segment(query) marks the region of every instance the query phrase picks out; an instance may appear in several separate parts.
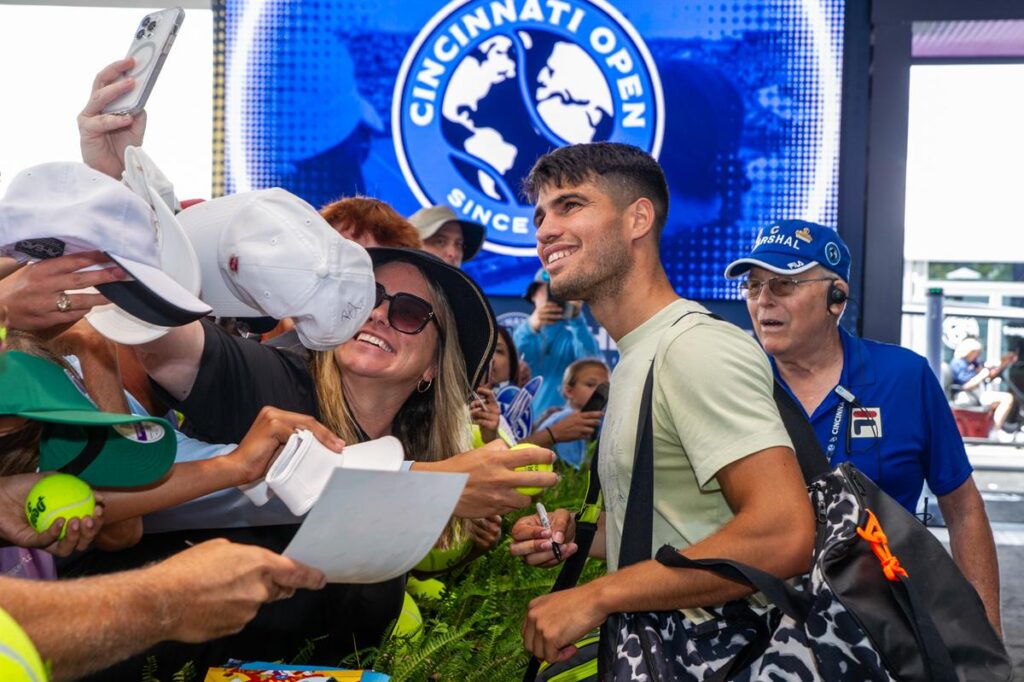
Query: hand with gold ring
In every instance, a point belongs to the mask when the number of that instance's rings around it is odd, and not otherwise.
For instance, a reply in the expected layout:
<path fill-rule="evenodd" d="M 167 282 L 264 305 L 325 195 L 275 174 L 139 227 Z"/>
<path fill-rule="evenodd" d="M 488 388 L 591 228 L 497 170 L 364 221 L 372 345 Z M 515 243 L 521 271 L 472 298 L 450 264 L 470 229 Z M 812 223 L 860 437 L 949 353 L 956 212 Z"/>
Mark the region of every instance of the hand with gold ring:
<path fill-rule="evenodd" d="M 65 292 L 62 292 L 58 295 L 56 303 L 56 307 L 60 312 L 64 313 L 69 311 L 71 307 L 71 300 L 69 295 Z"/>
<path fill-rule="evenodd" d="M 28 331 L 47 337 L 55 336 L 79 320 L 94 306 L 109 303 L 104 296 L 97 294 L 68 294 L 69 290 L 82 289 L 127 279 L 128 275 L 123 269 L 111 263 L 106 255 L 99 251 L 94 251 L 63 256 L 26 265 L 0 281 L 0 306 L 6 306 L 8 314 L 8 326 L 13 329 Z M 81 268 L 104 265 L 109 267 L 86 271 Z"/>

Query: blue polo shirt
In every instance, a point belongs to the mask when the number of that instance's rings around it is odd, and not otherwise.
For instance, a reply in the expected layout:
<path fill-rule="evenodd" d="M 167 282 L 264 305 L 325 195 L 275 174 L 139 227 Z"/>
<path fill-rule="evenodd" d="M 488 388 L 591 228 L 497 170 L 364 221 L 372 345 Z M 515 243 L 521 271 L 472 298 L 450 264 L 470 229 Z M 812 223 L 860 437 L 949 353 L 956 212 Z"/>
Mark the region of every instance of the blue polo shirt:
<path fill-rule="evenodd" d="M 963 358 L 955 358 L 948 364 L 953 378 L 953 382 L 962 386 L 972 380 L 981 370 L 983 366 L 980 362 L 969 362 Z"/>
<path fill-rule="evenodd" d="M 832 465 L 849 461 L 913 514 L 916 510 L 925 480 L 936 495 L 943 496 L 957 489 L 973 472 L 950 408 L 940 385 L 924 358 L 902 347 L 854 337 L 840 328 L 843 353 L 843 367 L 839 383 L 856 397 L 856 405 L 849 404 L 832 390 L 809 418 L 820 442 Z M 776 363 L 772 360 L 774 375 L 788 392 L 793 393 L 779 375 Z"/>

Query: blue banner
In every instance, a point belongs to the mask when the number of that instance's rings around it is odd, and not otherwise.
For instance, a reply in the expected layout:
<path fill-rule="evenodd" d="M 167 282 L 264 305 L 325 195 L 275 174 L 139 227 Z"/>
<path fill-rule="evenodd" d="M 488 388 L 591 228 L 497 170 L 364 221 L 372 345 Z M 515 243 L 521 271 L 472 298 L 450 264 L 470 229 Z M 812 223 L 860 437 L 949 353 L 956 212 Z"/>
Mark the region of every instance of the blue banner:
<path fill-rule="evenodd" d="M 354 193 L 381 197 L 406 216 L 425 205 L 444 203 L 487 228 L 484 252 L 464 266 L 491 295 L 520 296 L 538 268 L 531 208 L 519 190 L 523 178 L 539 155 L 560 145 L 601 140 L 631 143 L 651 152 L 665 167 L 672 198 L 661 252 L 671 281 L 681 295 L 701 299 L 737 298 L 737 291 L 721 277 L 726 264 L 748 248 L 759 227 L 776 218 L 803 218 L 835 226 L 843 8 L 843 0 L 779 0 L 769 3 L 665 3 L 643 0 L 616 5 L 605 0 L 456 0 L 447 4 L 425 0 L 332 3 L 231 0 L 225 4 L 220 49 L 224 57 L 224 178 L 227 193 L 280 185 L 319 205 Z"/>

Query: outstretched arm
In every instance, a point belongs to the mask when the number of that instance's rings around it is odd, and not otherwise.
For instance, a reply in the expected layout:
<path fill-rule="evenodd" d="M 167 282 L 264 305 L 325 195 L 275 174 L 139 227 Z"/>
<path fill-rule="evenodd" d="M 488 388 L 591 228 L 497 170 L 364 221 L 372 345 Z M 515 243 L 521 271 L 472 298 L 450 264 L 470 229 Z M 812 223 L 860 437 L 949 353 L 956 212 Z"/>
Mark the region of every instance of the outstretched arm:
<path fill-rule="evenodd" d="M 984 605 L 990 622 L 998 634 L 1002 636 L 1000 608 L 1000 590 L 998 562 L 992 530 L 979 492 L 972 478 L 968 478 L 963 484 L 953 491 L 938 498 L 940 509 L 949 529 L 951 553 L 958 567 L 978 593 Z"/>
<path fill-rule="evenodd" d="M 200 642 L 240 631 L 264 603 L 290 597 L 296 589 L 320 589 L 325 581 L 322 573 L 260 547 L 230 543 L 220 539 L 203 543 L 148 568 L 96 577 L 52 582 L 43 589 L 34 581 L 0 577 L 0 606 L 20 624 L 36 646 L 42 658 L 52 662 L 53 680 L 71 680 L 104 668 L 165 640 Z M 72 612 L 75 618 L 63 617 Z"/>
<path fill-rule="evenodd" d="M 523 487 L 549 488 L 557 483 L 557 475 L 549 471 L 516 471 L 516 467 L 524 467 L 531 464 L 552 464 L 555 455 L 550 451 L 540 448 L 509 450 L 501 440 L 495 440 L 482 447 L 436 462 L 413 462 L 412 469 L 418 471 L 433 471 L 445 473 L 464 473 L 470 475 L 453 515 L 462 518 L 478 518 L 504 514 L 526 507 L 530 502 L 530 498 L 515 489 Z"/>
<path fill-rule="evenodd" d="M 107 523 L 140 516 L 181 504 L 217 491 L 254 482 L 264 476 L 272 461 L 295 432 L 300 429 L 310 430 L 320 442 L 336 452 L 340 452 L 345 443 L 311 416 L 289 412 L 268 406 L 263 408 L 244 439 L 228 454 L 199 460 L 176 463 L 167 476 L 156 485 L 141 489 L 104 491 Z"/>

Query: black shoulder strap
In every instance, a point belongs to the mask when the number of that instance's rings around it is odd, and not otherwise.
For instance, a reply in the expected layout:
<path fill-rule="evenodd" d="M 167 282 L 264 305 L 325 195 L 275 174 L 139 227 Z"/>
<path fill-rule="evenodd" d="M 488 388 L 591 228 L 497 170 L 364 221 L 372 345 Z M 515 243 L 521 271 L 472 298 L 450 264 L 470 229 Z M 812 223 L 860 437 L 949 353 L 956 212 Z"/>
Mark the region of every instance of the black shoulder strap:
<path fill-rule="evenodd" d="M 589 464 L 588 487 L 584 503 L 576 515 L 576 527 L 574 541 L 577 546 L 577 551 L 565 561 L 550 592 L 555 592 L 573 587 L 577 584 L 587 560 L 591 546 L 597 530 L 597 518 L 600 512 L 599 502 L 600 492 L 600 483 L 597 466 L 598 460 L 598 452 L 596 448 Z"/>
<path fill-rule="evenodd" d="M 597 529 L 597 521 L 600 511 L 599 501 L 601 488 L 598 472 L 598 456 L 599 448 L 595 447 L 589 466 L 588 485 L 584 504 L 576 515 L 576 528 L 574 540 L 578 550 L 564 562 L 550 592 L 556 592 L 576 586 L 584 569 Z M 523 678 L 524 682 L 535 682 L 540 668 L 539 658 L 531 657 Z"/>
<path fill-rule="evenodd" d="M 653 533 L 653 449 L 652 400 L 654 377 L 654 363 L 652 359 L 645 383 L 640 407 L 635 450 L 630 489 L 626 507 L 619 556 L 619 569 L 636 563 L 650 559 Z"/>
<path fill-rule="evenodd" d="M 630 489 L 625 512 L 618 564 L 620 569 L 652 558 L 653 516 L 653 471 L 654 467 L 652 402 L 654 379 L 654 358 L 651 363 L 645 382 L 639 411 L 635 450 Z M 676 319 L 672 326 L 692 314 L 706 315 L 714 319 L 721 320 L 717 315 L 700 311 L 690 311 Z"/>

